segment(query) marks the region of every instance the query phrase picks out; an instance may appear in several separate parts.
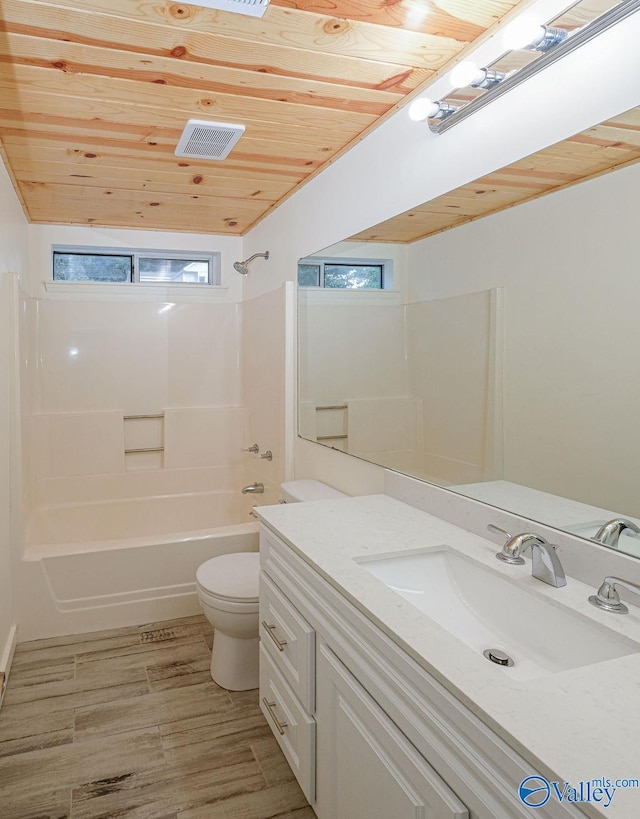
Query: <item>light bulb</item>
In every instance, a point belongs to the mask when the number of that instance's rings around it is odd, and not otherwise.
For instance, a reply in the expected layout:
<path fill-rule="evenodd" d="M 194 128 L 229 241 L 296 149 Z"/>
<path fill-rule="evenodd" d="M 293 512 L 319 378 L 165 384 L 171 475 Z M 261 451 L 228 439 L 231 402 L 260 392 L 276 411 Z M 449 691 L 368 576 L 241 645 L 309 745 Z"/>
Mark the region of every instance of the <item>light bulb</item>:
<path fill-rule="evenodd" d="M 452 88 L 457 89 L 464 88 L 471 85 L 475 82 L 480 83 L 484 80 L 485 72 L 474 63 L 470 61 L 463 61 L 456 66 L 452 71 L 450 75 L 449 81 Z"/>
<path fill-rule="evenodd" d="M 530 17 L 522 17 L 515 20 L 505 27 L 501 38 L 502 44 L 506 50 L 516 50 L 523 49 L 536 44 L 545 36 L 545 28 Z"/>
<path fill-rule="evenodd" d="M 408 110 L 408 114 L 411 120 L 418 122 L 425 121 L 431 117 L 435 116 L 438 112 L 440 108 L 439 103 L 433 101 L 427 98 L 418 98 L 411 103 Z"/>

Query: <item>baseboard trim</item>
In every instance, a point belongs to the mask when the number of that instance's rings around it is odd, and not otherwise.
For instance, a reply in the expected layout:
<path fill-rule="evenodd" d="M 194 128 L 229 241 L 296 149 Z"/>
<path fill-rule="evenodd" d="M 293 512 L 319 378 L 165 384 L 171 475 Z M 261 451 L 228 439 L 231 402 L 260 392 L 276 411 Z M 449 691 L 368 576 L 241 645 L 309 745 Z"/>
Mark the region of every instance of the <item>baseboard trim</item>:
<path fill-rule="evenodd" d="M 17 641 L 17 626 L 15 623 L 10 629 L 4 647 L 0 656 L 0 708 L 1 708 L 9 676 Z"/>

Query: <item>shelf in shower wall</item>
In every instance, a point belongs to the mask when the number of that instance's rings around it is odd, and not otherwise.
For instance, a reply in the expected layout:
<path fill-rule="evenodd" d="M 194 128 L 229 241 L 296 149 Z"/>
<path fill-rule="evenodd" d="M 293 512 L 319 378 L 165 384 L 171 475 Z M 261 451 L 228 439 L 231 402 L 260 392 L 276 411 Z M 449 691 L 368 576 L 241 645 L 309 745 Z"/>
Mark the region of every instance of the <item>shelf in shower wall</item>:
<path fill-rule="evenodd" d="M 123 415 L 125 449 L 124 447 L 125 463 L 125 471 L 162 469 L 164 465 L 164 412 Z"/>

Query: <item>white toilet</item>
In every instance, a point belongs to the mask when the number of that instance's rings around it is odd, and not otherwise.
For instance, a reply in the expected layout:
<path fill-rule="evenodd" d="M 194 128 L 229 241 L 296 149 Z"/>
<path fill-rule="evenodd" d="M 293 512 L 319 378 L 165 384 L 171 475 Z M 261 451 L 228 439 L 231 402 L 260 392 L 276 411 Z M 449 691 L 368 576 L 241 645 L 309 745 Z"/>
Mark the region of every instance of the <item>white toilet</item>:
<path fill-rule="evenodd" d="M 239 691 L 257 688 L 259 684 L 258 658 L 259 654 L 259 553 L 246 552 L 229 554 L 213 558 L 200 565 L 196 573 L 196 585 L 200 604 L 205 616 L 214 628 L 214 638 L 210 672 L 215 683 L 228 690 Z M 283 500 L 288 503 L 294 502 L 346 497 L 343 493 L 318 481 L 303 480 L 283 483 L 281 487 Z"/>

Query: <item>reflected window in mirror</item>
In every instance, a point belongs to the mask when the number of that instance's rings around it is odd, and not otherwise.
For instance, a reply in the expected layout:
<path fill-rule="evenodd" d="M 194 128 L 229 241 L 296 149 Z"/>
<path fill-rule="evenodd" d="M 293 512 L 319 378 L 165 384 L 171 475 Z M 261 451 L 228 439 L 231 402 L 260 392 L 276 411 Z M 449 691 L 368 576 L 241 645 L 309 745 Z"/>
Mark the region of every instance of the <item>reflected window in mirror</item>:
<path fill-rule="evenodd" d="M 393 263 L 391 259 L 385 259 L 314 257 L 305 258 L 298 262 L 298 286 L 303 287 L 310 287 L 332 289 L 361 289 L 376 290 L 391 289 L 393 285 Z"/>

